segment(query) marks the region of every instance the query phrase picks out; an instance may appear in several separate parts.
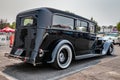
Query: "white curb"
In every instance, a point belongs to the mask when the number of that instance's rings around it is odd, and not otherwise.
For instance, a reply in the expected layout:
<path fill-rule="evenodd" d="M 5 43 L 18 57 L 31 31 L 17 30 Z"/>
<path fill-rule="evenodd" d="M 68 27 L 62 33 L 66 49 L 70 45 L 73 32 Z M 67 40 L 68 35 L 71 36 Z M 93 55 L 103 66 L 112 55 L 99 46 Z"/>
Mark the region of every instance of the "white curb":
<path fill-rule="evenodd" d="M 19 80 L 15 78 L 4 73 L 0 71 L 0 75 L 1 75 L 8 79 L 9 80 Z"/>

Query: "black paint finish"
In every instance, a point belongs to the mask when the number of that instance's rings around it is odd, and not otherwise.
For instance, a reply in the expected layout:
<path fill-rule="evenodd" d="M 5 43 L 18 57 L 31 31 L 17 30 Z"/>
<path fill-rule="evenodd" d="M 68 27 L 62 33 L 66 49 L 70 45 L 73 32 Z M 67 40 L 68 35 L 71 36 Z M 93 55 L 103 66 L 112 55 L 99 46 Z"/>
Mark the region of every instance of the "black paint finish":
<path fill-rule="evenodd" d="M 73 50 L 75 54 L 74 57 L 79 55 L 88 54 L 90 53 L 93 42 L 94 44 L 95 37 L 95 33 L 91 34 L 89 31 L 87 32 L 76 31 L 75 28 L 76 24 L 75 21 L 79 19 L 79 20 L 83 20 L 87 22 L 87 23 L 91 23 L 95 24 L 95 23 L 87 19 L 77 15 L 70 13 L 54 9 L 48 8 L 42 8 L 33 10 L 29 11 L 26 11 L 19 14 L 18 13 L 17 19 L 17 23 L 15 35 L 15 40 L 13 48 L 10 54 L 13 55 L 15 55 L 15 52 L 20 48 L 24 50 L 22 54 L 20 56 L 24 58 L 28 58 L 27 62 L 35 64 L 33 63 L 36 63 L 49 61 L 53 58 L 51 57 L 52 51 L 59 42 L 59 41 L 64 40 L 68 40 L 72 45 L 74 50 Z M 68 16 L 73 18 L 74 20 L 74 29 L 72 30 L 69 29 L 69 30 L 62 28 L 64 29 L 56 29 L 52 28 L 52 18 L 54 14 L 59 14 Z M 37 22 L 36 22 L 37 24 L 33 26 L 21 26 L 21 18 L 26 17 L 28 16 L 33 16 L 35 18 Z M 41 48 L 44 52 L 44 53 L 43 57 L 39 57 L 39 52 Z"/>

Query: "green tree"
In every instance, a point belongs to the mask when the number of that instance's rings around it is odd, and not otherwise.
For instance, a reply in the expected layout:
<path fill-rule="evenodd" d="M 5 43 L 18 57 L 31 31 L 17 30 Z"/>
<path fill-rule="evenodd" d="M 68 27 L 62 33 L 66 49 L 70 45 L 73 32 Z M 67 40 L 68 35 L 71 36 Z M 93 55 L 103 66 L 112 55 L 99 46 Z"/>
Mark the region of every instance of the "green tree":
<path fill-rule="evenodd" d="M 120 22 L 118 22 L 117 25 L 117 29 L 120 33 Z"/>
<path fill-rule="evenodd" d="M 16 28 L 16 22 L 11 22 L 13 23 L 9 26 L 14 29 Z"/>
<path fill-rule="evenodd" d="M 110 25 L 109 24 L 108 29 L 110 29 L 110 32 L 112 32 L 112 28 L 115 26 Z"/>
<path fill-rule="evenodd" d="M 105 32 L 105 30 L 106 26 L 102 26 L 103 32 Z"/>
<path fill-rule="evenodd" d="M 96 28 L 96 32 L 98 32 L 102 29 L 101 28 L 97 23 Z"/>
<path fill-rule="evenodd" d="M 0 29 L 2 29 L 7 26 L 11 26 L 10 25 L 9 23 L 1 23 L 0 25 Z"/>
<path fill-rule="evenodd" d="M 10 23 L 7 22 L 7 19 L 0 19 L 0 29 L 2 29 L 7 26 L 10 26 Z"/>
<path fill-rule="evenodd" d="M 97 22 L 97 20 L 96 22 L 92 16 L 90 20 L 96 23 L 96 32 L 100 31 L 101 29 Z"/>

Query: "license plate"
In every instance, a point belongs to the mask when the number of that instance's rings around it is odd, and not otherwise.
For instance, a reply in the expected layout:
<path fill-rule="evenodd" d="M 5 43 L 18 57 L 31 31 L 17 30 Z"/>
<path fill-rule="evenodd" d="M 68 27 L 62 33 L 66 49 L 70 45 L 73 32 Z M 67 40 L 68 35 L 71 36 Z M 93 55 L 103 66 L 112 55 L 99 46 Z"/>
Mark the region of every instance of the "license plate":
<path fill-rule="evenodd" d="M 23 52 L 25 50 L 21 49 L 17 49 L 16 53 L 15 51 L 15 55 L 16 55 L 20 56 Z"/>

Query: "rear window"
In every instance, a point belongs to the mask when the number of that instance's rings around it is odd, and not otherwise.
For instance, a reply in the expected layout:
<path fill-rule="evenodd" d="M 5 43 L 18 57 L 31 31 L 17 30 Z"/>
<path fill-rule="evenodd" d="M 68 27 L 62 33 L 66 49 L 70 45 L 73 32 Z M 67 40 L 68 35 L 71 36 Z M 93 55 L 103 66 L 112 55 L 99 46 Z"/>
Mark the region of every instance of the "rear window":
<path fill-rule="evenodd" d="M 21 20 L 21 26 L 33 26 L 37 24 L 36 19 L 34 17 L 30 16 L 28 17 L 23 17 Z"/>

